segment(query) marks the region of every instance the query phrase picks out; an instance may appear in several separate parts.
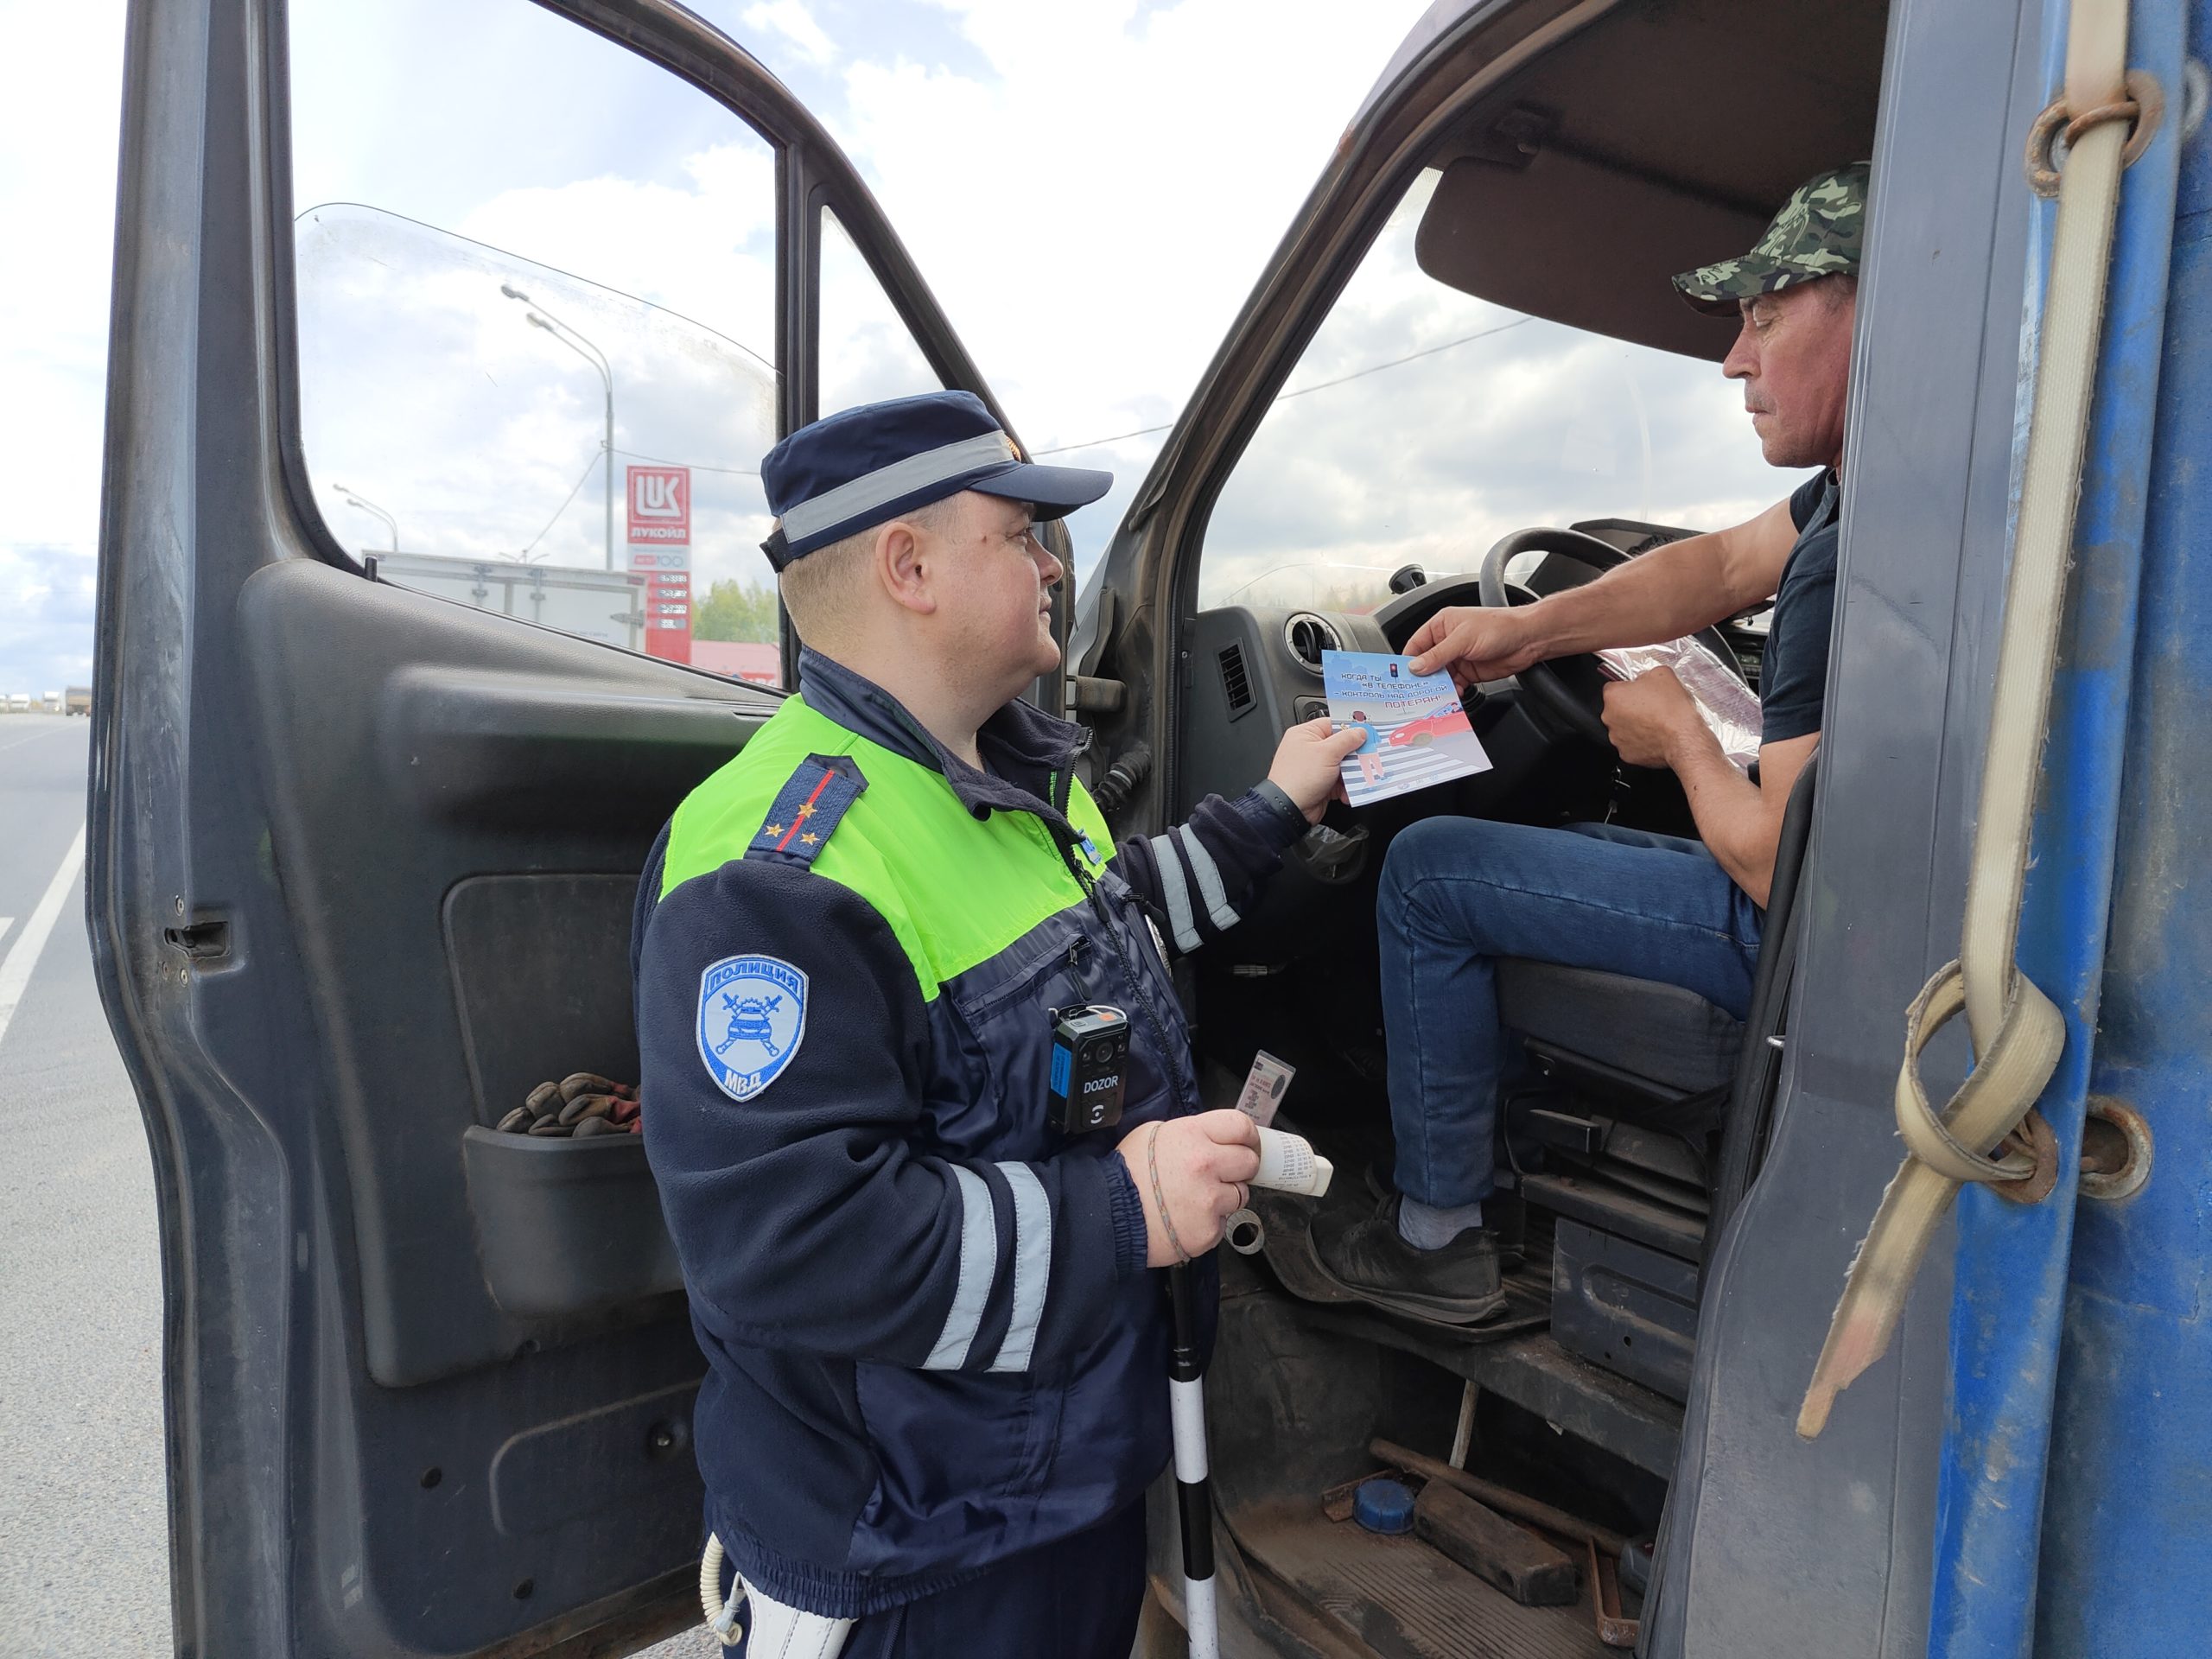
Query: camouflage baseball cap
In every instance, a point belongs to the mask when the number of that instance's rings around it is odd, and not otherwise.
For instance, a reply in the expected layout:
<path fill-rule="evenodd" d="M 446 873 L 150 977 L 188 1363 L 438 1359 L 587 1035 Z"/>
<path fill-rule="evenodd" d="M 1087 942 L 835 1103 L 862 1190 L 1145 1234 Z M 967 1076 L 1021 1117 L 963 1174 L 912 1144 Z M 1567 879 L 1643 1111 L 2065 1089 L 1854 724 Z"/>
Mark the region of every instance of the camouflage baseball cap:
<path fill-rule="evenodd" d="M 1860 162 L 1821 173 L 1798 186 L 1748 254 L 1674 276 L 1673 283 L 1694 308 L 1715 315 L 1734 315 L 1739 301 L 1826 276 L 1855 273 L 1860 263 L 1870 163 Z"/>

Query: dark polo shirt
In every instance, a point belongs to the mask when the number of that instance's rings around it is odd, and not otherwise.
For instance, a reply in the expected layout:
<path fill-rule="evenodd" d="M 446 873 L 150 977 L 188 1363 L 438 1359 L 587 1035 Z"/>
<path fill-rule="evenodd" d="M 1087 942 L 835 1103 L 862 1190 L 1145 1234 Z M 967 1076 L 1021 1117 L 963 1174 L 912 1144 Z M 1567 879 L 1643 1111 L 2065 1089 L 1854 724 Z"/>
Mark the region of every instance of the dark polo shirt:
<path fill-rule="evenodd" d="M 1789 505 L 1799 537 L 1785 563 L 1760 667 L 1763 744 L 1806 736 L 1821 730 L 1832 626 L 1840 522 L 1840 485 L 1833 474 L 1823 469 L 1793 493 Z"/>

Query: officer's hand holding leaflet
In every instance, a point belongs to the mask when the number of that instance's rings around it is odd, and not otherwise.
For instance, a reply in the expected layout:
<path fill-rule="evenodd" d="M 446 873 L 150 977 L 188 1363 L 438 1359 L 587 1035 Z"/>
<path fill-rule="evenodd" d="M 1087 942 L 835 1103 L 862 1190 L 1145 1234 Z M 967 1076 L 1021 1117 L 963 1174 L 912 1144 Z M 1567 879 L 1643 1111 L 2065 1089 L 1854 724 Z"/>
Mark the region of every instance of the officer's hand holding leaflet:
<path fill-rule="evenodd" d="M 1298 806 L 1308 823 L 1318 822 L 1329 801 L 1346 799 L 1342 771 L 1343 761 L 1361 747 L 1364 734 L 1350 729 L 1339 730 L 1325 716 L 1289 728 L 1279 744 L 1268 772 L 1268 781 L 1281 789 Z"/>
<path fill-rule="evenodd" d="M 1226 1108 L 1141 1128 L 1124 1137 L 1116 1149 L 1145 1204 L 1147 1267 L 1162 1268 L 1202 1255 L 1219 1244 L 1228 1219 L 1248 1201 L 1249 1184 L 1259 1169 L 1259 1128 L 1248 1114 Z M 1360 732 L 1336 730 L 1325 716 L 1289 728 L 1280 742 L 1268 777 L 1309 822 L 1317 822 L 1330 799 L 1344 799 L 1342 762 L 1363 741 Z M 1151 1173 L 1156 1165 L 1160 1177 L 1158 1194 L 1153 1191 Z"/>

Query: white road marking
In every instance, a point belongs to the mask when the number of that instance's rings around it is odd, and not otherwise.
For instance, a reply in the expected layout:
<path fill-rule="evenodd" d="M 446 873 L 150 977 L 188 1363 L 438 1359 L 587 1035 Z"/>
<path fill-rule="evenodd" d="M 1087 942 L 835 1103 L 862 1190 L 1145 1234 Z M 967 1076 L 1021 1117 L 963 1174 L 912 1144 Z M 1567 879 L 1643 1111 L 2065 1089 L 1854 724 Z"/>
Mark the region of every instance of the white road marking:
<path fill-rule="evenodd" d="M 0 917 L 0 939 L 3 939 L 10 929 L 13 925 L 15 918 L 8 917 Z"/>
<path fill-rule="evenodd" d="M 0 1039 L 3 1039 L 51 931 L 62 910 L 84 860 L 86 831 L 81 824 L 73 842 L 41 898 L 4 958 L 0 960 Z"/>

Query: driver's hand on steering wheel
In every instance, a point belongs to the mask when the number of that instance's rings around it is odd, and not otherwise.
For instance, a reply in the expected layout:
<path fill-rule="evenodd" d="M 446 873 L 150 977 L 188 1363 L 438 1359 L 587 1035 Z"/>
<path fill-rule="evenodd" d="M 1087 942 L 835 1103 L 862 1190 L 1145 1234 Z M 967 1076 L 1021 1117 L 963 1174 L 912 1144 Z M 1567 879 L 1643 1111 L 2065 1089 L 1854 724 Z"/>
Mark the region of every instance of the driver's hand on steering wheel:
<path fill-rule="evenodd" d="M 1463 691 L 1471 684 L 1507 677 L 1541 659 L 1544 654 L 1527 620 L 1529 611 L 1478 607 L 1449 607 L 1434 614 L 1412 636 L 1405 649 L 1417 676 L 1447 669 L 1456 688 Z"/>

